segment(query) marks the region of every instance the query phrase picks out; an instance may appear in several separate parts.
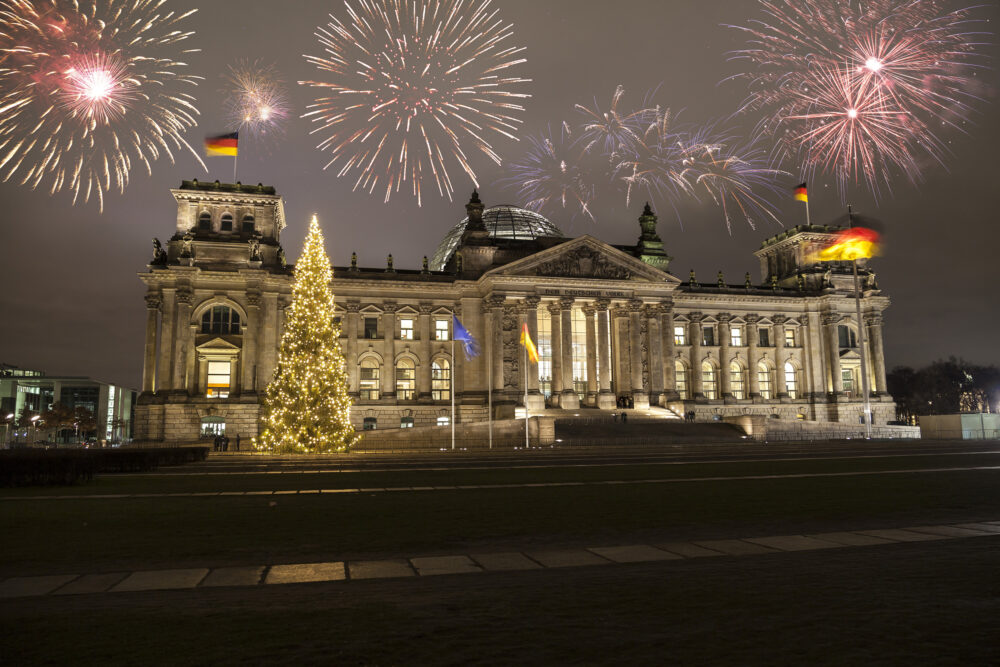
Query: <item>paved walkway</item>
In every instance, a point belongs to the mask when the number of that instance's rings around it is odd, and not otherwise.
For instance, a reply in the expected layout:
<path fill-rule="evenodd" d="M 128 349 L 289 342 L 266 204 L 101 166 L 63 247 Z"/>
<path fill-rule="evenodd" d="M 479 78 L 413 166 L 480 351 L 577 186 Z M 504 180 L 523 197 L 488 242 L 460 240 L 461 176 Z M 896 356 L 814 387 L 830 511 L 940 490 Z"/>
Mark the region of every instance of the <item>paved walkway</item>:
<path fill-rule="evenodd" d="M 0 599 L 53 595 L 69 595 L 224 587 L 252 587 L 282 584 L 419 577 L 525 570 L 534 570 L 663 561 L 725 556 L 751 556 L 759 554 L 882 545 L 894 543 L 957 539 L 1000 535 L 1000 521 L 986 522 L 749 538 L 598 547 L 583 549 L 547 549 L 375 560 L 162 570 L 89 574 L 73 574 L 8 578 L 0 583 Z"/>
<path fill-rule="evenodd" d="M 838 472 L 753 475 L 734 475 L 627 480 L 612 480 L 466 485 L 451 485 L 408 487 L 380 487 L 358 488 L 243 491 L 222 491 L 166 493 L 47 495 L 0 496 L 0 501 L 36 500 L 126 499 L 131 498 L 200 497 L 229 496 L 256 496 L 306 494 L 346 494 L 481 489 L 498 489 L 542 487 L 625 485 L 758 480 L 889 475 L 920 473 L 973 471 L 978 470 L 1000 470 L 1000 466 L 969 466 L 965 467 L 950 467 Z"/>

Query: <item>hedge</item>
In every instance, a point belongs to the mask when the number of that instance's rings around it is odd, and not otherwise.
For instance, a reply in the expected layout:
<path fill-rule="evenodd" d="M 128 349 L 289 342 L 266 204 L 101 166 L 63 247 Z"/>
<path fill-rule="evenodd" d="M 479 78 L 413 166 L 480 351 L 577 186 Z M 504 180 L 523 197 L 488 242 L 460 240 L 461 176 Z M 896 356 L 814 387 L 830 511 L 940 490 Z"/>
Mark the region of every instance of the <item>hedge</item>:
<path fill-rule="evenodd" d="M 0 487 L 60 485 L 69 485 L 89 481 L 98 473 L 144 472 L 154 470 L 160 466 L 174 466 L 206 459 L 209 447 L 186 447 L 182 448 L 69 450 L 20 449 L 0 451 Z"/>

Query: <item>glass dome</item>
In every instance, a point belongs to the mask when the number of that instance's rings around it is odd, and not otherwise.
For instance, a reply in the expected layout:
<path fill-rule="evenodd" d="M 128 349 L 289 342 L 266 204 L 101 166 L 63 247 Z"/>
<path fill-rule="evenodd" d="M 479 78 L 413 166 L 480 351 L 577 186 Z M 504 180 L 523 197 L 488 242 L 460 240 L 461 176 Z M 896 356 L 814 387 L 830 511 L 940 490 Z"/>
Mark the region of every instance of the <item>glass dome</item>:
<path fill-rule="evenodd" d="M 509 205 L 499 205 L 484 209 L 483 222 L 491 238 L 515 240 L 532 240 L 542 237 L 564 237 L 563 233 L 542 215 L 532 211 Z M 451 229 L 438 246 L 429 264 L 430 270 L 443 271 L 459 243 L 468 222 L 468 216 Z"/>

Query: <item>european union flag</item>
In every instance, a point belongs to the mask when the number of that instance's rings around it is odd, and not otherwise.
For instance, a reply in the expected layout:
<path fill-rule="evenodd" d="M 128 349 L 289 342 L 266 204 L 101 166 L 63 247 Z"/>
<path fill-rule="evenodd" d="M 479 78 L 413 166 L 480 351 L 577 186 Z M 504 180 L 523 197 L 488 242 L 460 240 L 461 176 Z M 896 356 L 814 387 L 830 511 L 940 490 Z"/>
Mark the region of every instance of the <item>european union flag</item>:
<path fill-rule="evenodd" d="M 469 360 L 479 355 L 480 349 L 478 342 L 467 330 L 460 322 L 457 317 L 453 315 L 453 334 L 454 340 L 462 343 L 464 350 L 466 359 Z"/>

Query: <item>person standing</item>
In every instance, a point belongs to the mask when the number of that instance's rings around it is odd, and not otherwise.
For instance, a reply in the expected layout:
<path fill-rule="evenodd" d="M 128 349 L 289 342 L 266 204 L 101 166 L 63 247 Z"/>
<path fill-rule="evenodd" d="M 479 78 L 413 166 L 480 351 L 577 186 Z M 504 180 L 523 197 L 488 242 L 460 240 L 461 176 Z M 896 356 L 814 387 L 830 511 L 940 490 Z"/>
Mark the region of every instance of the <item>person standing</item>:
<path fill-rule="evenodd" d="M 240 434 L 237 434 L 235 442 L 235 451 L 240 451 Z"/>

